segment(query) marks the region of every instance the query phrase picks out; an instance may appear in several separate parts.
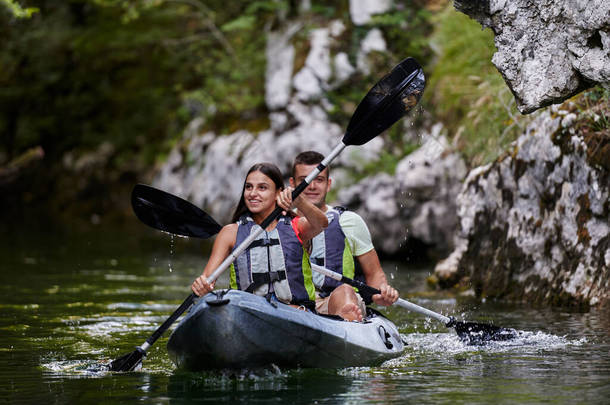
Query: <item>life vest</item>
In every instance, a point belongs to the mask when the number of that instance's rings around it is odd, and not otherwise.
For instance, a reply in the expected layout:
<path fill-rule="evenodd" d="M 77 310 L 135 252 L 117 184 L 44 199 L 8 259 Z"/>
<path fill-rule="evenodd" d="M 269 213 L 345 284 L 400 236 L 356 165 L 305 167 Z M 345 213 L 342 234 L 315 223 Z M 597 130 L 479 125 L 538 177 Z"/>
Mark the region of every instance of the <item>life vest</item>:
<path fill-rule="evenodd" d="M 321 233 L 312 239 L 311 261 L 316 264 L 327 268 L 333 271 L 341 274 L 349 278 L 365 281 L 363 273 L 358 263 L 354 261 L 353 255 L 339 222 L 340 216 L 346 209 L 340 206 L 327 209 L 326 213 L 329 223 L 327 228 Z M 321 297 L 327 297 L 341 282 L 326 276 L 323 276 L 316 273 L 313 278 L 316 287 Z"/>
<path fill-rule="evenodd" d="M 308 256 L 293 229 L 290 216 L 281 216 L 276 227 L 271 231 L 265 231 L 259 235 L 241 255 L 235 260 L 230 269 L 230 288 L 248 291 L 257 295 L 268 296 L 273 292 L 281 302 L 309 306 L 315 299 L 315 289 L 312 279 L 312 272 Z M 239 246 L 259 226 L 248 216 L 244 216 L 239 219 L 235 247 Z"/>

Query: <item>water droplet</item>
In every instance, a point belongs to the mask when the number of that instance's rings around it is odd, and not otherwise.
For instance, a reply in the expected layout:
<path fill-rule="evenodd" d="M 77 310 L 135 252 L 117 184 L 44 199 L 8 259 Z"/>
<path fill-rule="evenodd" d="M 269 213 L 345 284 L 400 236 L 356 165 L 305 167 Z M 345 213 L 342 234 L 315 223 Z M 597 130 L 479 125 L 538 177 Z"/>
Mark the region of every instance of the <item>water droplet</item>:
<path fill-rule="evenodd" d="M 170 254 L 168 262 L 168 266 L 170 274 L 173 271 L 172 266 L 172 258 L 174 251 L 174 234 L 170 234 Z"/>

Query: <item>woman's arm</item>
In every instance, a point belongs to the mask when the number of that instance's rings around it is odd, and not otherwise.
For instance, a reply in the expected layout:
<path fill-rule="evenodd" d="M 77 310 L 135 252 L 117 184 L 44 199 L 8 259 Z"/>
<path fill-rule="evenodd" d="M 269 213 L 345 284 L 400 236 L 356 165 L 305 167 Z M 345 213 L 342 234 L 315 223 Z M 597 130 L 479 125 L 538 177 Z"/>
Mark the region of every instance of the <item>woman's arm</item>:
<path fill-rule="evenodd" d="M 293 202 L 292 199 L 292 187 L 288 187 L 280 193 L 277 200 L 278 205 L 287 210 L 295 206 L 302 215 L 298 223 L 298 229 L 299 237 L 303 243 L 310 240 L 325 229 L 328 225 L 328 220 L 325 214 L 318 208 L 306 199 L 300 196 Z"/>
<path fill-rule="evenodd" d="M 306 199 L 299 196 L 296 200 L 294 205 L 303 216 L 299 220 L 298 226 L 299 228 L 299 236 L 303 242 L 307 242 L 324 230 L 328 225 L 328 219 L 325 214 L 321 210 Z"/>
<path fill-rule="evenodd" d="M 207 278 L 224 260 L 231 252 L 235 244 L 238 224 L 230 224 L 223 227 L 216 238 L 208 261 L 205 267 L 202 275 L 195 279 L 191 286 L 192 290 L 196 295 L 201 296 L 211 291 L 214 287 L 215 282 L 209 283 Z"/>

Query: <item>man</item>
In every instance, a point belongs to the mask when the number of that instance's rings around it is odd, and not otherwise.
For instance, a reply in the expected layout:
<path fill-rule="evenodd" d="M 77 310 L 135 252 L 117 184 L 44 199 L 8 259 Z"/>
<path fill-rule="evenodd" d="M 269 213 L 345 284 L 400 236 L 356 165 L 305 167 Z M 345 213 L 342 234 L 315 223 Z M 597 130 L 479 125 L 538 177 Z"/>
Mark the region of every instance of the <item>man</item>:
<path fill-rule="evenodd" d="M 310 184 L 303 192 L 304 197 L 327 214 L 329 224 L 326 230 L 312 239 L 310 259 L 313 263 L 320 265 L 351 278 L 359 279 L 383 292 L 369 298 L 378 305 L 387 306 L 393 304 L 398 298 L 398 292 L 388 284 L 377 254 L 372 243 L 369 230 L 362 218 L 357 214 L 339 207 L 333 208 L 326 205 L 326 196 L 331 187 L 331 180 L 329 176 L 329 168 L 325 168 Z M 339 315 L 347 320 L 361 320 L 366 310 L 363 298 L 351 287 L 314 272 L 313 276 L 317 291 L 316 310 L 323 314 Z M 320 153 L 313 151 L 299 153 L 295 159 L 289 184 L 294 188 L 313 171 L 324 158 Z"/>

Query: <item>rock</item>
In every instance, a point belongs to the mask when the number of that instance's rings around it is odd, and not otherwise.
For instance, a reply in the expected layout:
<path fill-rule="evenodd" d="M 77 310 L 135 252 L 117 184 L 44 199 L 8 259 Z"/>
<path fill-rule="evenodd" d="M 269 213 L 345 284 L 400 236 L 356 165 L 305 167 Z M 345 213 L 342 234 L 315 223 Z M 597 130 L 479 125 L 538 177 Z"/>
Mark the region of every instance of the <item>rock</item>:
<path fill-rule="evenodd" d="M 467 172 L 465 164 L 459 155 L 450 151 L 446 139 L 441 135 L 435 138 L 428 134 L 423 137 L 427 141 L 417 150 L 399 162 L 394 176 L 384 173 L 368 177 L 359 183 L 343 189 L 338 194 L 338 202 L 357 212 L 365 218 L 370 229 L 376 248 L 384 254 L 394 255 L 403 251 L 406 246 L 414 242 L 432 247 L 435 254 L 445 255 L 453 249 L 453 237 L 457 224 L 455 199 L 461 187 L 461 183 Z"/>
<path fill-rule="evenodd" d="M 27 151 L 9 162 L 6 165 L 0 166 L 0 189 L 8 193 L 7 190 L 10 186 L 14 185 L 24 173 L 32 172 L 40 163 L 43 159 L 45 154 L 43 149 L 41 146 L 37 146 L 27 150 Z"/>
<path fill-rule="evenodd" d="M 295 52 L 294 47 L 289 43 L 292 36 L 301 29 L 302 25 L 298 23 L 293 23 L 284 30 L 280 32 L 275 32 L 269 33 L 269 40 L 267 41 L 266 58 L 267 62 L 266 71 L 265 100 L 267 107 L 271 110 L 282 108 L 286 106 L 290 99 L 292 86 L 292 74 Z"/>
<path fill-rule="evenodd" d="M 310 41 L 311 49 L 306 59 L 304 67 L 296 74 L 293 81 L 293 85 L 297 92 L 298 99 L 304 101 L 319 98 L 328 86 L 327 84 L 332 74 L 330 51 L 330 34 L 328 28 L 320 28 L 312 31 L 310 35 Z"/>
<path fill-rule="evenodd" d="M 103 170 L 106 166 L 109 160 L 115 152 L 115 146 L 109 142 L 103 142 L 98 146 L 96 150 L 80 154 L 77 159 L 72 158 L 70 166 L 66 166 L 67 162 L 71 159 L 64 156 L 64 167 L 82 175 L 89 175 L 96 170 Z M 67 155 L 71 157 L 71 154 Z"/>
<path fill-rule="evenodd" d="M 610 3 L 606 0 L 577 1 L 549 0 L 540 1 L 522 0 L 511 1 L 499 0 L 473 1 L 469 0 L 454 0 L 455 8 L 470 16 L 494 32 L 497 51 L 494 55 L 492 61 L 504 78 L 515 96 L 519 110 L 523 113 L 529 113 L 539 108 L 563 101 L 583 90 L 598 84 L 610 89 Z"/>
<path fill-rule="evenodd" d="M 363 25 L 368 23 L 373 15 L 384 13 L 390 10 L 393 2 L 390 0 L 350 0 L 349 5 L 350 15 L 352 22 L 356 25 Z"/>
<path fill-rule="evenodd" d="M 595 305 L 610 300 L 610 175 L 607 169 L 593 162 L 591 152 L 583 137 L 575 131 L 576 120 L 565 121 L 571 114 L 556 114 L 548 110 L 531 123 L 509 152 L 495 162 L 470 172 L 458 197 L 459 230 L 456 243 L 458 247 L 450 258 L 436 266 L 435 275 L 447 286 L 462 278 L 468 278 L 477 295 L 560 304 Z"/>
<path fill-rule="evenodd" d="M 448 144 L 444 136 L 435 139 L 431 136 L 426 136 L 426 141 L 420 148 L 403 159 L 396 168 L 396 176 L 397 185 L 396 200 L 400 207 L 400 217 L 406 219 L 406 225 L 410 232 L 410 236 L 428 245 L 434 246 L 435 250 L 443 254 L 450 251 L 453 247 L 453 234 L 457 226 L 456 206 L 455 199 L 461 188 L 461 183 L 467 173 L 467 168 L 462 158 L 456 153 L 451 153 L 448 149 Z"/>
<path fill-rule="evenodd" d="M 395 178 L 387 173 L 381 173 L 367 178 L 352 186 L 340 190 L 338 198 L 339 203 L 353 210 L 366 219 L 376 249 L 380 252 L 388 254 L 396 254 L 407 236 L 407 229 L 402 221 L 398 220 L 397 216 L 399 212 L 395 197 Z"/>
<path fill-rule="evenodd" d="M 351 64 L 348 56 L 345 52 L 340 52 L 335 56 L 334 61 L 334 67 L 335 85 L 339 85 L 348 79 L 356 70 Z"/>
<path fill-rule="evenodd" d="M 201 135 L 189 129 L 190 137 L 184 137 L 182 142 L 172 150 L 167 160 L 153 181 L 154 186 L 178 195 L 203 208 L 219 221 L 227 221 L 238 199 L 246 172 L 254 163 L 268 161 L 275 163 L 282 171 L 287 182 L 294 157 L 304 150 L 313 149 L 327 155 L 341 138 L 342 132 L 338 125 L 329 122 L 324 110 L 316 105 L 310 106 L 291 101 L 287 111 L 294 123 L 293 127 L 276 132 L 272 129 L 255 134 L 242 130 L 231 134 L 219 136 L 210 132 Z M 276 125 L 281 127 L 282 121 L 275 112 Z"/>
<path fill-rule="evenodd" d="M 357 58 L 357 66 L 359 70 L 365 74 L 370 74 L 370 66 L 368 60 L 368 56 L 372 51 L 384 52 L 387 50 L 387 46 L 381 30 L 375 28 L 368 32 L 368 33 L 361 43 L 359 52 Z"/>
<path fill-rule="evenodd" d="M 331 36 L 335 38 L 336 38 L 343 34 L 344 33 L 346 28 L 344 23 L 340 20 L 334 20 L 330 23 L 329 27 L 329 31 Z"/>

